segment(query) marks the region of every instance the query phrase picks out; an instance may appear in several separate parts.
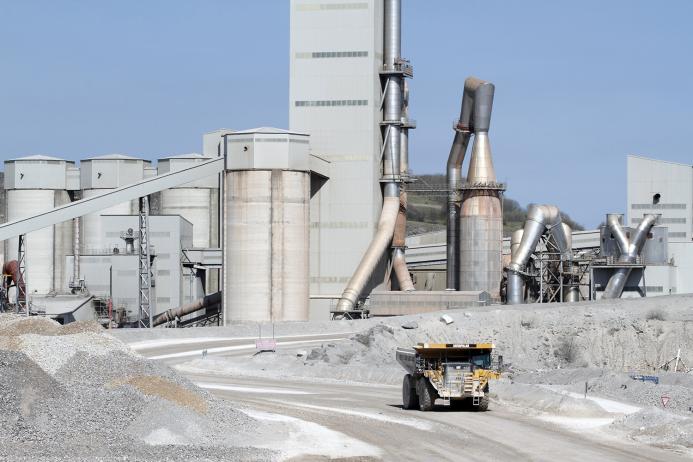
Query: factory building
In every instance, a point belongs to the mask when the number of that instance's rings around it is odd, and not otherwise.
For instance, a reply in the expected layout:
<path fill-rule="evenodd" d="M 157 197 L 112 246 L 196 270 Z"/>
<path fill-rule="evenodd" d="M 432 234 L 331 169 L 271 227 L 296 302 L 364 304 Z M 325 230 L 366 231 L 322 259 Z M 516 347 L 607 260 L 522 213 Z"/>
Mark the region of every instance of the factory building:
<path fill-rule="evenodd" d="M 323 0 L 292 0 L 290 4 L 290 76 L 289 129 L 310 134 L 312 153 L 330 162 L 330 180 L 311 202 L 310 294 L 315 295 L 337 295 L 341 294 L 374 235 L 383 202 L 380 183 L 381 173 L 381 83 L 379 74 L 383 61 L 383 2 L 379 0 L 356 2 L 330 2 Z M 313 306 L 323 304 L 319 312 L 327 317 L 329 308 L 324 300 L 314 300 Z M 379 274 L 381 282 L 384 271 Z"/>
<path fill-rule="evenodd" d="M 640 286 L 650 296 L 668 295 L 678 293 L 693 293 L 693 249 L 691 221 L 691 211 L 693 207 L 693 168 L 689 165 L 631 155 L 627 157 L 627 211 L 624 225 L 635 228 L 647 214 L 659 215 L 642 252 L 642 261 L 646 266 Z M 437 231 L 408 237 L 407 242 L 408 246 L 409 264 L 417 290 L 441 290 L 445 289 L 446 263 L 446 231 Z M 598 230 L 572 231 L 572 247 L 574 251 L 599 251 L 606 237 Z M 511 252 L 511 238 L 506 236 L 503 240 L 503 254 L 507 262 Z M 624 292 L 624 297 L 639 296 L 633 292 Z"/>
<path fill-rule="evenodd" d="M 690 165 L 630 155 L 627 158 L 627 209 L 628 223 L 634 223 L 642 219 L 643 215 L 649 213 L 660 215 L 658 224 L 669 227 L 668 238 L 670 242 L 689 242 L 693 240 L 693 167 Z"/>

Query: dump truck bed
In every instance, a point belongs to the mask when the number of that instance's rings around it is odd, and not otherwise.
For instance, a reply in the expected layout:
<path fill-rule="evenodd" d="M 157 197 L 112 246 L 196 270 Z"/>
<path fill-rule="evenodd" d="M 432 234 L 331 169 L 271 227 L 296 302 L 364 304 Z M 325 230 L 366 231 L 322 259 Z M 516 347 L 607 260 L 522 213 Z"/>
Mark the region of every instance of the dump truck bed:
<path fill-rule="evenodd" d="M 416 372 L 416 361 L 417 357 L 426 358 L 444 357 L 453 361 L 455 357 L 462 356 L 468 356 L 470 352 L 476 351 L 491 350 L 495 348 L 495 344 L 489 343 L 464 344 L 429 343 L 420 343 L 413 347 L 398 347 L 396 350 L 396 360 L 408 373 L 413 374 Z"/>

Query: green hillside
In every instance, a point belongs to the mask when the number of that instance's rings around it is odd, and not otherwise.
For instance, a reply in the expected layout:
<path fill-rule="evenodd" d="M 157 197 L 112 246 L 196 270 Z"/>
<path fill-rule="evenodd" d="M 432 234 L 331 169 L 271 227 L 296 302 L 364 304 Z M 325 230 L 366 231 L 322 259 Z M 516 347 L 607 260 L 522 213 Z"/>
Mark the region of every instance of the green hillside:
<path fill-rule="evenodd" d="M 418 175 L 415 182 L 409 185 L 408 202 L 408 216 L 407 231 L 409 235 L 445 229 L 446 225 L 446 218 L 447 196 L 445 191 L 446 187 L 446 175 L 439 174 L 437 175 Z M 504 236 L 509 236 L 513 231 L 522 227 L 526 219 L 527 209 L 506 195 L 503 201 L 503 214 Z M 562 220 L 576 230 L 584 230 L 583 226 L 572 220 L 568 214 L 562 212 Z"/>

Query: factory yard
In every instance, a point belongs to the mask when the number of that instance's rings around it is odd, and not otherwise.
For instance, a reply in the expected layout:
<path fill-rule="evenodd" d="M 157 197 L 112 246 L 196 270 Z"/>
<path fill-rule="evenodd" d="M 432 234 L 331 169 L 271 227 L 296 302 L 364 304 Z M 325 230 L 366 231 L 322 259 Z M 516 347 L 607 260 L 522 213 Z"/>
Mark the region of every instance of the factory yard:
<path fill-rule="evenodd" d="M 494 459 L 550 460 L 560 451 L 562 460 L 685 460 L 693 457 L 693 377 L 690 373 L 654 371 L 653 367 L 667 362 L 681 348 L 684 367 L 689 364 L 693 341 L 688 331 L 693 320 L 693 295 L 558 305 L 496 306 L 445 312 L 455 321 L 448 325 L 439 320 L 441 313 L 358 321 L 277 323 L 277 352 L 255 354 L 256 325 L 240 324 L 224 328 L 117 330 L 112 337 L 94 323 L 77 323 L 63 327 L 47 319 L 0 315 L 0 361 L 1 411 L 0 460 L 345 460 L 418 460 L 434 457 L 440 460 L 473 460 L 493 455 Z M 469 342 L 492 339 L 509 366 L 504 378 L 491 384 L 491 408 L 487 413 L 455 411 L 439 404 L 434 412 L 402 411 L 400 385 L 403 372 L 394 361 L 394 347 L 422 341 Z M 657 375 L 659 384 L 634 380 L 630 373 Z M 664 408 L 661 396 L 670 398 Z"/>

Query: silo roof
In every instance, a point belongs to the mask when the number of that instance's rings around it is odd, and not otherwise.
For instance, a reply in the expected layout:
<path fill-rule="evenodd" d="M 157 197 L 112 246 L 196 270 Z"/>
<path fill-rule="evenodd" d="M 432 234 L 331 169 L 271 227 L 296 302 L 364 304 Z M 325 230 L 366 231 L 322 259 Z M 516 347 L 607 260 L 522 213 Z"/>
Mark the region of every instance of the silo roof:
<path fill-rule="evenodd" d="M 145 159 L 124 154 L 112 153 L 114 154 L 108 154 L 97 156 L 90 157 L 83 159 L 87 161 L 96 160 L 143 160 Z"/>
<path fill-rule="evenodd" d="M 22 161 L 66 161 L 66 159 L 56 157 L 52 156 L 42 155 L 31 155 L 12 159 L 8 159 L 7 162 Z"/>
<path fill-rule="evenodd" d="M 160 160 L 177 159 L 213 159 L 211 158 L 213 157 L 198 153 L 185 153 L 187 154 L 183 154 L 168 156 L 160 158 Z"/>
<path fill-rule="evenodd" d="M 309 134 L 305 133 L 292 131 L 271 127 L 258 127 L 256 128 L 233 132 L 232 135 L 243 134 L 276 134 L 297 135 L 301 135 L 306 136 Z"/>

